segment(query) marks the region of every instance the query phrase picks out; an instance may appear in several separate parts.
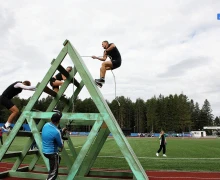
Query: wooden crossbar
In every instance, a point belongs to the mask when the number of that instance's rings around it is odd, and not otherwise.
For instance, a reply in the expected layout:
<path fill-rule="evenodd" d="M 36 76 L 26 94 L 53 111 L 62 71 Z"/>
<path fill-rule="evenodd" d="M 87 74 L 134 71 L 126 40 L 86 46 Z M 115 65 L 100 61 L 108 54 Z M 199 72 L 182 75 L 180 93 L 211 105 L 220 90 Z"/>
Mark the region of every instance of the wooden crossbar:
<path fill-rule="evenodd" d="M 44 88 L 44 92 L 54 97 L 56 97 L 57 93 L 48 87 L 47 86 Z"/>
<path fill-rule="evenodd" d="M 17 132 L 16 136 L 27 137 L 32 137 L 32 132 L 28 131 L 18 131 L 18 134 Z"/>
<path fill-rule="evenodd" d="M 6 152 L 8 153 L 4 154 L 3 159 L 12 158 L 12 157 L 16 157 L 20 156 L 22 152 L 20 151 L 16 151 L 14 152 Z M 38 150 L 31 150 L 33 151 L 29 151 L 28 150 L 27 155 L 37 154 L 38 152 Z"/>

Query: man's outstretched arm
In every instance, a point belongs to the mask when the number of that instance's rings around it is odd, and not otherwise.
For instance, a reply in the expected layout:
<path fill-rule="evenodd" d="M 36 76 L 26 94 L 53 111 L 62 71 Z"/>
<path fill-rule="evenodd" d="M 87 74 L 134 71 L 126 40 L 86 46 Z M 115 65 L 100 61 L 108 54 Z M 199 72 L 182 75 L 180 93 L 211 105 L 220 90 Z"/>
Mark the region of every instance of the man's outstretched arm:
<path fill-rule="evenodd" d="M 97 59 L 101 61 L 105 61 L 107 58 L 107 52 L 105 50 L 102 58 L 100 57 L 92 56 L 93 59 Z"/>
<path fill-rule="evenodd" d="M 27 86 L 22 83 L 18 83 L 13 86 L 16 88 L 21 88 L 27 90 L 33 90 L 33 92 L 36 88 L 36 86 Z"/>

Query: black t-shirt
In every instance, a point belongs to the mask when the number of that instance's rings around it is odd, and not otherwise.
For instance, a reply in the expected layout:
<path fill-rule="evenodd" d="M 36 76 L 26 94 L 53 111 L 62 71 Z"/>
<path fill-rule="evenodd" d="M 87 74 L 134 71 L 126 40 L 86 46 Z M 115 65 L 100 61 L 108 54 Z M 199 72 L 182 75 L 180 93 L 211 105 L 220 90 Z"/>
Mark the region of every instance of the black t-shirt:
<path fill-rule="evenodd" d="M 112 50 L 108 51 L 107 50 L 107 55 L 110 56 L 111 56 L 112 60 L 121 60 L 121 56 L 119 51 L 118 51 L 117 47 L 114 47 Z M 109 46 L 113 43 L 110 43 L 108 47 L 111 47 Z"/>
<path fill-rule="evenodd" d="M 10 85 L 2 94 L 2 96 L 7 97 L 9 99 L 11 99 L 15 96 L 22 92 L 23 89 L 21 88 L 15 88 L 14 85 L 18 83 L 23 83 L 20 81 L 16 81 L 16 82 Z"/>
<path fill-rule="evenodd" d="M 161 136 L 161 144 L 163 144 L 164 146 L 165 142 L 165 138 L 164 134 L 162 135 Z"/>
<path fill-rule="evenodd" d="M 56 80 L 63 80 L 62 75 L 63 74 L 59 73 L 55 76 L 56 78 Z"/>

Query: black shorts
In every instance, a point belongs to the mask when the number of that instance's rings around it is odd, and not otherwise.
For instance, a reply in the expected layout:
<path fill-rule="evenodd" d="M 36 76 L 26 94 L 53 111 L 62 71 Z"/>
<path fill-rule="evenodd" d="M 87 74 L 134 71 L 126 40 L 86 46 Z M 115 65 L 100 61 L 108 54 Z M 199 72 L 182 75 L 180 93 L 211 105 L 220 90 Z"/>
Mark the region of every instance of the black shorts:
<path fill-rule="evenodd" d="M 117 68 L 121 66 L 121 59 L 113 60 L 115 59 L 111 60 L 112 62 L 112 66 L 113 64 L 112 70 Z"/>
<path fill-rule="evenodd" d="M 6 97 L 1 95 L 0 98 L 0 104 L 4 106 L 8 109 L 12 108 L 14 105 L 12 101 Z"/>
<path fill-rule="evenodd" d="M 50 84 L 54 90 L 55 88 L 58 89 L 59 89 L 59 86 L 53 86 L 53 82 L 57 81 L 56 80 L 53 76 L 50 80 Z"/>

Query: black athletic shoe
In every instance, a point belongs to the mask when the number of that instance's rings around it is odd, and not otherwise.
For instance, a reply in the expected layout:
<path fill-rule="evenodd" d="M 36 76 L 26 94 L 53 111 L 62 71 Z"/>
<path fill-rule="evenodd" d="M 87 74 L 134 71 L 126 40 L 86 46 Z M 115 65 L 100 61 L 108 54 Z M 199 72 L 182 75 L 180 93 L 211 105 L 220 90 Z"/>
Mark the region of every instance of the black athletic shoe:
<path fill-rule="evenodd" d="M 102 79 L 95 79 L 95 82 L 97 86 L 101 88 L 105 82 L 105 80 L 101 78 Z"/>
<path fill-rule="evenodd" d="M 99 82 L 95 81 L 95 82 L 98 87 L 102 88 L 103 84 Z"/>
<path fill-rule="evenodd" d="M 95 79 L 96 82 L 104 84 L 105 82 L 105 80 L 101 78 L 102 79 Z"/>

